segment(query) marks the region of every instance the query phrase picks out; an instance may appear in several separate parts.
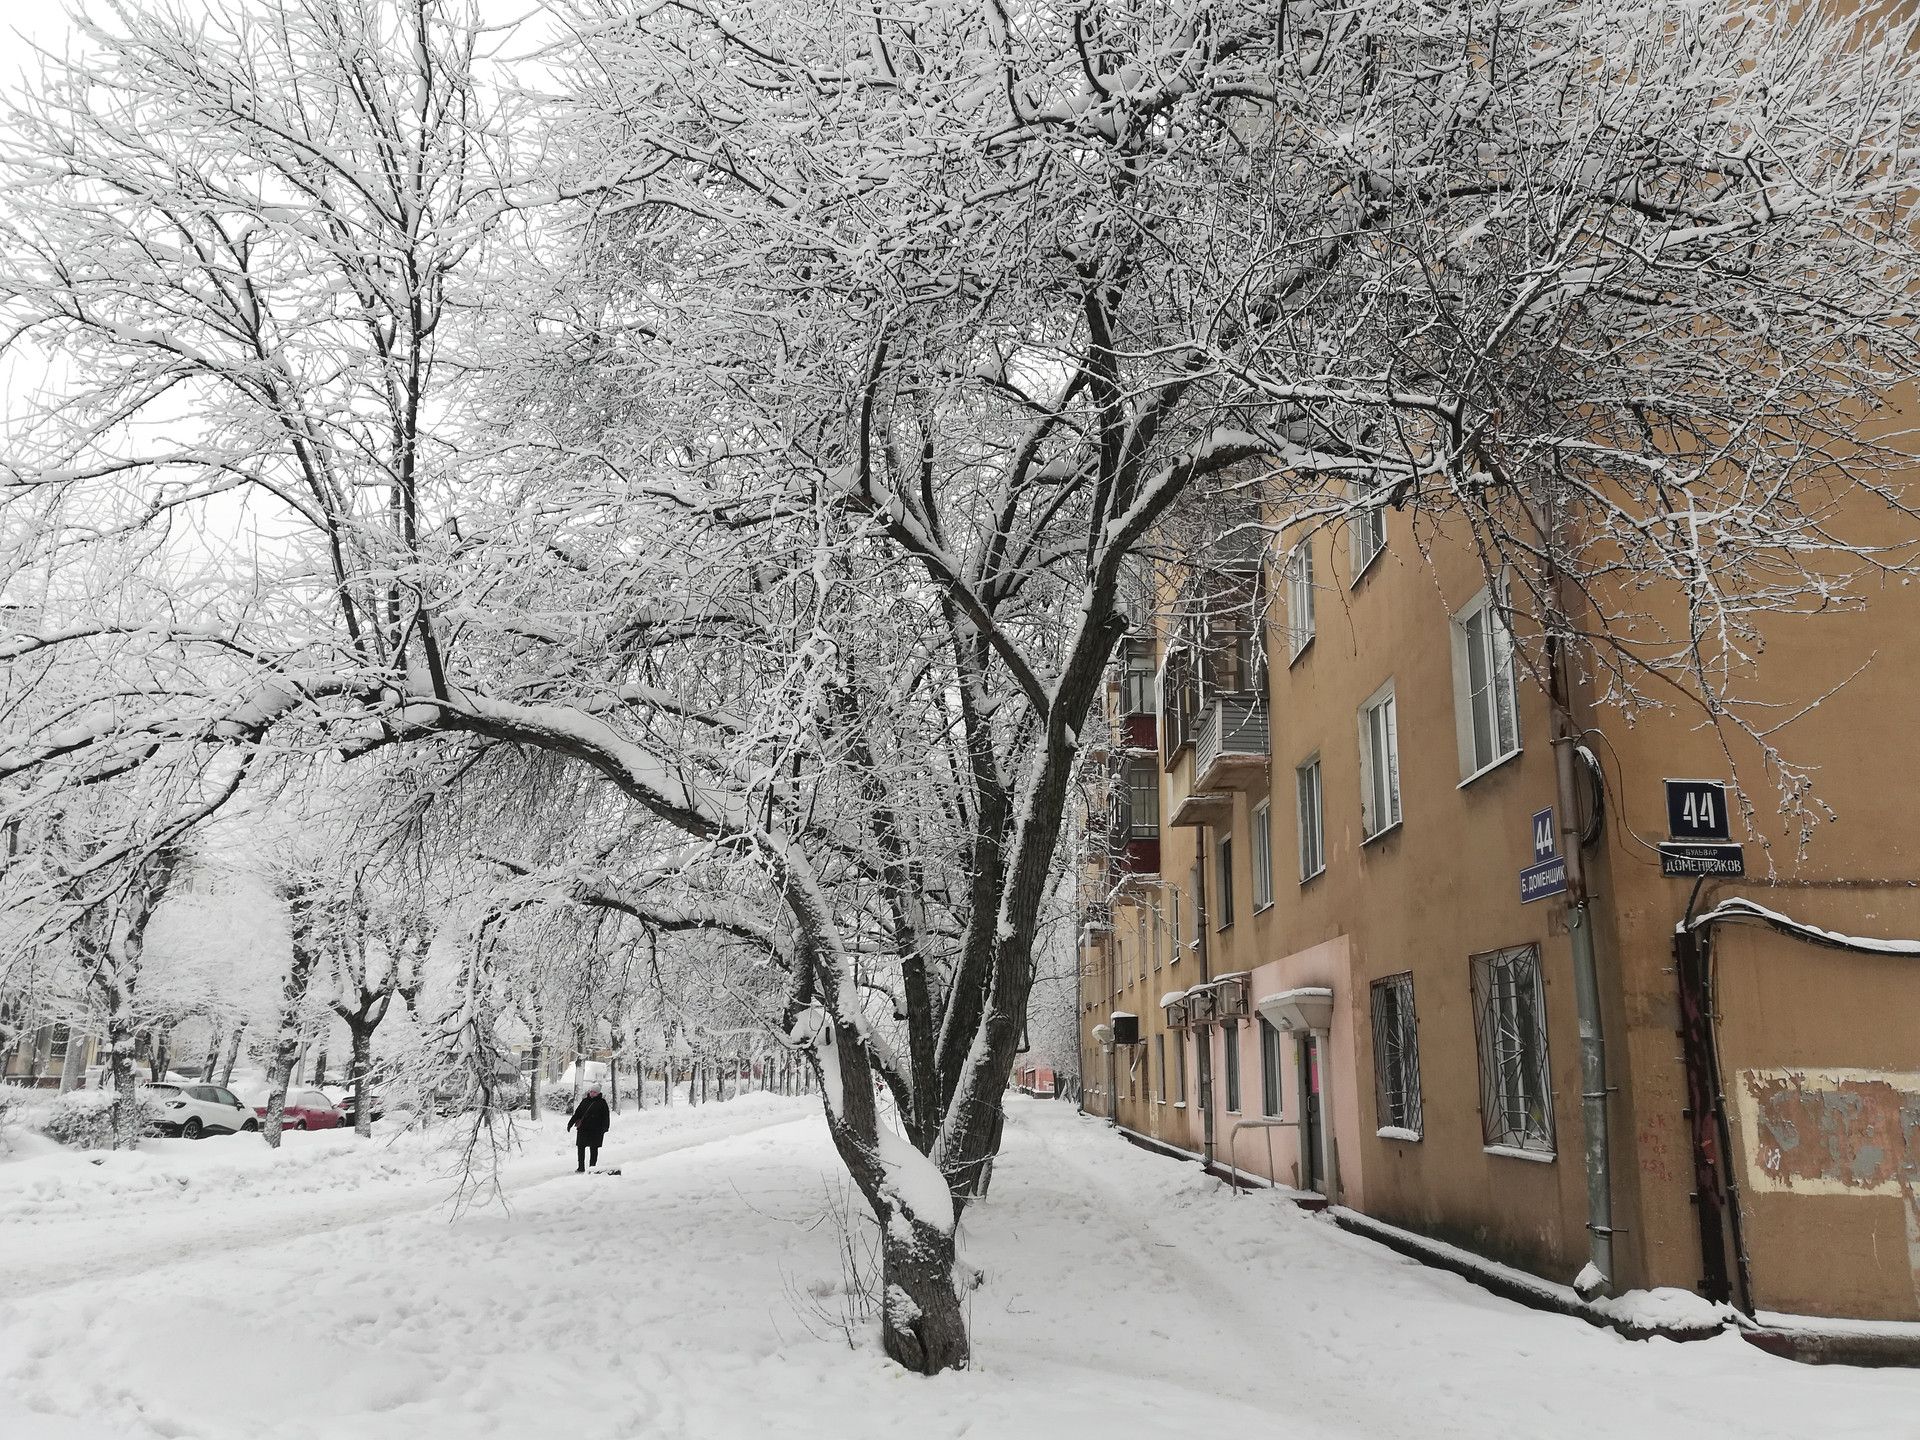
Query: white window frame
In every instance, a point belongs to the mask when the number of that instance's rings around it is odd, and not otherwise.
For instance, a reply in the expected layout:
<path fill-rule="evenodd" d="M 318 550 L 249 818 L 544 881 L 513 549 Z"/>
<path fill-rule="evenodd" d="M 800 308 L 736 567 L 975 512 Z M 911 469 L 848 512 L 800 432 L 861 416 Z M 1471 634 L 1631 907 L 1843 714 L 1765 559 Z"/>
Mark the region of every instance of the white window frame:
<path fill-rule="evenodd" d="M 1171 949 L 1170 965 L 1176 965 L 1185 957 L 1186 949 L 1181 927 L 1182 922 L 1180 892 L 1178 888 L 1170 888 L 1169 893 L 1169 919 L 1168 924 Z"/>
<path fill-rule="evenodd" d="M 1348 492 L 1358 507 L 1348 520 L 1348 530 L 1351 570 L 1349 588 L 1357 584 L 1387 547 L 1387 529 L 1384 492 L 1355 485 Z"/>
<path fill-rule="evenodd" d="M 1167 1064 L 1164 1032 L 1155 1034 L 1155 1056 L 1158 1068 L 1158 1081 L 1154 1091 L 1153 1099 L 1156 1104 L 1165 1105 L 1167 1096 Z"/>
<path fill-rule="evenodd" d="M 1226 1021 L 1220 1027 L 1223 1044 L 1222 1060 L 1225 1110 L 1230 1114 L 1241 1114 L 1242 1094 L 1241 1057 L 1239 1046 L 1239 1021 Z"/>
<path fill-rule="evenodd" d="M 1543 974 L 1538 946 L 1530 944 L 1470 957 L 1480 1078 L 1484 1149 L 1492 1154 L 1551 1161 L 1556 1155 L 1554 1102 Z"/>
<path fill-rule="evenodd" d="M 1259 1029 L 1262 1081 L 1262 1113 L 1265 1118 L 1280 1118 L 1284 1112 L 1284 1090 L 1285 1056 L 1278 1027 L 1262 1017 L 1257 1021 Z"/>
<path fill-rule="evenodd" d="M 1451 631 L 1457 742 L 1463 787 L 1517 756 L 1522 750 L 1513 642 L 1504 614 L 1504 601 L 1491 586 L 1483 589 L 1452 618 Z M 1476 688 L 1476 663 L 1485 682 Z"/>
<path fill-rule="evenodd" d="M 1298 659 L 1313 642 L 1316 630 L 1312 543 L 1309 536 L 1298 541 L 1288 556 L 1285 567 L 1287 594 L 1287 622 L 1289 642 L 1289 664 Z"/>
<path fill-rule="evenodd" d="M 1397 734 L 1397 707 L 1394 681 L 1390 679 L 1359 708 L 1358 717 L 1363 833 L 1364 844 L 1397 828 L 1403 820 Z"/>
<path fill-rule="evenodd" d="M 1320 754 L 1316 752 L 1296 768 L 1296 813 L 1300 883 L 1305 884 L 1326 870 L 1323 772 Z"/>
<path fill-rule="evenodd" d="M 1251 829 L 1252 892 L 1255 914 L 1268 908 L 1275 902 L 1272 872 L 1271 815 L 1270 801 L 1263 800 L 1252 810 Z"/>
<path fill-rule="evenodd" d="M 1231 928 L 1236 918 L 1233 885 L 1233 856 L 1232 834 L 1229 829 L 1214 842 L 1213 851 L 1217 898 L 1215 909 L 1216 932 L 1221 932 Z"/>

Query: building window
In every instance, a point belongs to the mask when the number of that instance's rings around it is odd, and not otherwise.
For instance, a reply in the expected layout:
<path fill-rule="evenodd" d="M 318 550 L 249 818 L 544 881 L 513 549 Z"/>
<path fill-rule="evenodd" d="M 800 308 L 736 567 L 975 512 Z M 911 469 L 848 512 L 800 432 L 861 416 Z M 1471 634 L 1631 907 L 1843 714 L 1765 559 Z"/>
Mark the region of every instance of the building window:
<path fill-rule="evenodd" d="M 1292 548 L 1285 566 L 1289 651 L 1289 661 L 1296 659 L 1314 639 L 1316 628 L 1312 547 L 1310 539 L 1303 539 Z"/>
<path fill-rule="evenodd" d="M 1149 964 L 1148 918 L 1145 909 L 1136 909 L 1136 950 L 1139 968 L 1139 980 L 1143 987 L 1148 983 L 1150 973 Z"/>
<path fill-rule="evenodd" d="M 1225 1086 L 1225 1109 L 1231 1113 L 1238 1113 L 1240 1109 L 1240 1066 L 1238 1022 L 1229 1022 L 1222 1026 L 1224 1078 Z"/>
<path fill-rule="evenodd" d="M 1222 835 L 1216 844 L 1217 912 L 1216 928 L 1223 931 L 1234 923 L 1234 906 L 1232 860 L 1232 841 L 1230 835 Z"/>
<path fill-rule="evenodd" d="M 1375 980 L 1370 988 L 1378 1120 L 1381 1133 L 1397 1132 L 1396 1138 L 1417 1139 L 1423 1131 L 1413 975 L 1409 972 Z"/>
<path fill-rule="evenodd" d="M 1262 1114 L 1267 1117 L 1278 1118 L 1282 1113 L 1282 1056 L 1281 1031 L 1263 1018 L 1259 1021 L 1262 1091 Z"/>
<path fill-rule="evenodd" d="M 1182 929 L 1180 891 L 1176 888 L 1169 888 L 1169 916 L 1168 925 L 1171 950 L 1170 964 L 1176 964 L 1184 957 L 1185 945 Z"/>
<path fill-rule="evenodd" d="M 1159 1104 L 1165 1103 L 1168 1091 L 1167 1060 L 1165 1044 L 1165 1032 L 1155 1035 L 1155 1056 L 1158 1074 L 1158 1082 L 1154 1094 L 1154 1101 Z"/>
<path fill-rule="evenodd" d="M 1554 1139 L 1546 1028 L 1538 948 L 1530 945 L 1472 957 L 1472 978 L 1482 1097 L 1480 1101 L 1486 1145 L 1552 1155 Z"/>
<path fill-rule="evenodd" d="M 1263 802 L 1254 809 L 1252 816 L 1252 890 L 1256 910 L 1264 909 L 1273 903 L 1272 861 L 1270 806 L 1269 802 Z"/>
<path fill-rule="evenodd" d="M 1150 715 L 1156 713 L 1156 670 L 1151 643 L 1130 642 L 1127 647 L 1122 677 L 1122 715 Z"/>
<path fill-rule="evenodd" d="M 1386 546 L 1386 517 L 1383 493 L 1354 486 L 1350 493 L 1355 509 L 1349 520 L 1349 535 L 1351 559 L 1351 583 L 1356 583 Z"/>
<path fill-rule="evenodd" d="M 1152 759 L 1131 758 L 1127 761 L 1125 776 L 1127 808 L 1126 839 L 1157 839 L 1160 834 L 1160 807 L 1159 770 Z"/>
<path fill-rule="evenodd" d="M 1177 1103 L 1183 1105 L 1187 1102 L 1185 1032 L 1177 1030 L 1174 1033 L 1174 1095 Z"/>
<path fill-rule="evenodd" d="M 63 1063 L 68 1053 L 70 1042 L 70 1030 L 66 1024 L 57 1024 L 52 1027 L 48 1056 L 49 1063 Z"/>
<path fill-rule="evenodd" d="M 1325 869 L 1321 763 L 1316 754 L 1296 769 L 1296 785 L 1298 805 L 1298 847 L 1300 879 L 1304 882 L 1321 873 Z"/>
<path fill-rule="evenodd" d="M 1402 822 L 1394 683 L 1390 681 L 1363 705 L 1359 715 L 1363 830 L 1368 840 Z"/>
<path fill-rule="evenodd" d="M 1470 778 L 1517 753 L 1520 749 L 1512 636 L 1490 589 L 1484 590 L 1453 620 L 1452 633 L 1457 725 L 1462 775 Z"/>

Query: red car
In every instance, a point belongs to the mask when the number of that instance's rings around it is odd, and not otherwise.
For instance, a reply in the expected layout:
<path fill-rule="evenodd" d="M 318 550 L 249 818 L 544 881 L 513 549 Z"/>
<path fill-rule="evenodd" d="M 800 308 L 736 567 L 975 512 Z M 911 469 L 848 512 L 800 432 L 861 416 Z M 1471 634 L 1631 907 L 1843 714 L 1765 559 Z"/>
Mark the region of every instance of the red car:
<path fill-rule="evenodd" d="M 283 1106 L 283 1129 L 314 1130 L 332 1129 L 344 1123 L 344 1115 L 322 1093 L 310 1087 L 289 1087 Z M 264 1092 L 256 1091 L 247 1097 L 263 1124 L 268 1112 L 268 1097 Z"/>

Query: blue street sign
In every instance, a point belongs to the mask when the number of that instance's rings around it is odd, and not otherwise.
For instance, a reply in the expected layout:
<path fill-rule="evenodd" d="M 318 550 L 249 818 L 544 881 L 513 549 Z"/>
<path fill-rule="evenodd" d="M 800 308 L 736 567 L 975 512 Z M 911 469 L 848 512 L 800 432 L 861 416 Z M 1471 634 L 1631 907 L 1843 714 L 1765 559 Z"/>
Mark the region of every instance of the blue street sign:
<path fill-rule="evenodd" d="M 1553 821 L 1553 809 L 1549 808 L 1535 813 L 1532 817 L 1532 840 L 1534 861 L 1538 864 L 1552 858 L 1557 852 Z"/>
<path fill-rule="evenodd" d="M 1522 870 L 1519 875 L 1520 897 L 1523 904 L 1563 894 L 1567 888 L 1566 865 L 1563 857 L 1556 856 Z"/>
<path fill-rule="evenodd" d="M 1730 837 L 1726 787 L 1723 782 L 1708 780 L 1669 780 L 1664 781 L 1669 821 L 1669 835 L 1677 841 L 1727 842 Z"/>

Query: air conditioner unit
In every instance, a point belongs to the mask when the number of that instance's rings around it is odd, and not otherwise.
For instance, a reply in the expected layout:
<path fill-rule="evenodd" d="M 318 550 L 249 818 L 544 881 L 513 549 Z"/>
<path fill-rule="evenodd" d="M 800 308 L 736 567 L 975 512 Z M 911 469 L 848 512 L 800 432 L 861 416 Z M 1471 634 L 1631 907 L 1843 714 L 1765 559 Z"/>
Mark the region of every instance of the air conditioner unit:
<path fill-rule="evenodd" d="M 1130 1046 L 1140 1044 L 1139 1016 L 1128 1012 L 1114 1011 L 1111 1016 L 1113 1043 L 1117 1046 Z"/>
<path fill-rule="evenodd" d="M 1214 1018 L 1221 1020 L 1235 1020 L 1247 1018 L 1248 1012 L 1248 992 L 1249 972 L 1240 972 L 1219 977 L 1213 983 L 1214 1005 Z"/>

